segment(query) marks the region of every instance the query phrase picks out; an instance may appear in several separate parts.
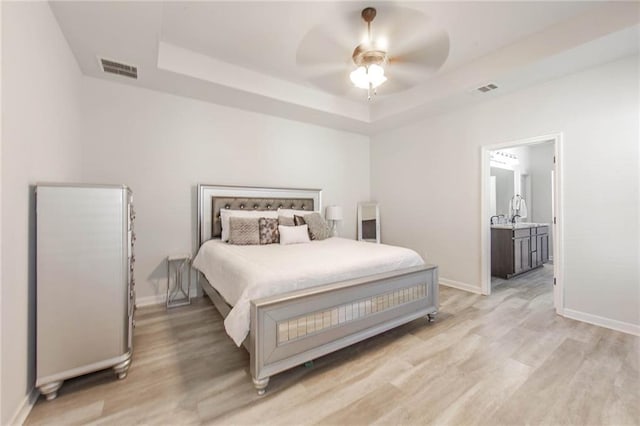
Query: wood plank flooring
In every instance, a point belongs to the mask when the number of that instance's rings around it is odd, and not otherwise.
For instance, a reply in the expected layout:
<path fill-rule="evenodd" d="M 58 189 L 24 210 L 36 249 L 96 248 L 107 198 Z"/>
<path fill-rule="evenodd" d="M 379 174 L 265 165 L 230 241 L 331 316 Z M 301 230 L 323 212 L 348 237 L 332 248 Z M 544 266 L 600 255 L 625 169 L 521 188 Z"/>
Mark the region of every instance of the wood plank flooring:
<path fill-rule="evenodd" d="M 27 425 L 62 424 L 152 425 L 213 424 L 235 425 L 370 424 L 505 425 L 640 425 L 640 338 L 556 316 L 553 307 L 550 276 L 551 265 L 545 267 L 511 280 L 494 281 L 493 293 L 489 298 L 441 286 L 441 311 L 435 323 L 419 320 L 320 359 L 311 368 L 299 367 L 273 377 L 265 397 L 256 396 L 248 371 L 248 355 L 225 335 L 222 319 L 207 298 L 198 299 L 193 305 L 166 311 L 161 306 L 138 310 L 133 363 L 128 378 L 119 382 L 109 370 L 65 382 L 56 401 L 39 400 L 26 421 Z"/>

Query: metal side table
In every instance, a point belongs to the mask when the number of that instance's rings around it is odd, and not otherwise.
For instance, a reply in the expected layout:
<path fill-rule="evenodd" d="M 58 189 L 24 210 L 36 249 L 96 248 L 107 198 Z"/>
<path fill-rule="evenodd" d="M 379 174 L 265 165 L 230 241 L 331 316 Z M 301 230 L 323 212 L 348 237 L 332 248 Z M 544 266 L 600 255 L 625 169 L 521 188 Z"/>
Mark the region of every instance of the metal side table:
<path fill-rule="evenodd" d="M 190 291 L 191 287 L 191 256 L 188 254 L 180 254 L 178 255 L 171 255 L 167 257 L 167 284 L 166 307 L 169 308 L 191 304 L 191 299 Z M 187 279 L 185 280 L 185 274 Z"/>

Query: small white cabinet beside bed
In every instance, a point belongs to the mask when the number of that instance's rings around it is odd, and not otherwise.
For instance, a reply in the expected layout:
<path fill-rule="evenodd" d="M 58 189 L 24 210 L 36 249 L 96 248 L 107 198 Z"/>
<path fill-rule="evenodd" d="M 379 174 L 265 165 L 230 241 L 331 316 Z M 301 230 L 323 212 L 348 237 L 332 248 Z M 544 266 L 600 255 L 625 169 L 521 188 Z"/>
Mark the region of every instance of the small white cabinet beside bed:
<path fill-rule="evenodd" d="M 400 268 L 377 273 L 363 273 L 355 278 L 322 284 L 250 300 L 250 323 L 248 336 L 243 342 L 250 355 L 250 369 L 254 384 L 259 394 L 263 394 L 273 375 L 422 317 L 433 320 L 438 308 L 438 270 L 436 266 L 420 264 L 408 267 L 399 262 Z M 220 208 L 267 210 L 283 207 L 321 211 L 321 190 L 257 188 L 198 185 L 198 213 L 199 247 L 209 240 L 219 235 L 220 227 L 217 222 Z M 199 274 L 200 285 L 226 319 L 232 308 L 221 295 L 215 282 L 211 283 L 203 274 Z M 352 242 L 364 245 L 363 250 L 372 250 L 371 246 L 384 247 L 361 242 Z M 317 248 L 324 242 L 312 242 Z"/>

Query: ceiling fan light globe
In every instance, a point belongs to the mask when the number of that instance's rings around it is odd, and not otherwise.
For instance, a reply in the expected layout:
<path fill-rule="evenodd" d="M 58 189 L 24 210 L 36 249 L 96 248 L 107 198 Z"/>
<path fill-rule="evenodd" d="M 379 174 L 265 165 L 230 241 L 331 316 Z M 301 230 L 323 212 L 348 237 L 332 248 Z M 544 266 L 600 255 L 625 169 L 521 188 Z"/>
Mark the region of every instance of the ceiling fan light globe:
<path fill-rule="evenodd" d="M 368 67 L 368 78 L 370 83 L 373 88 L 377 87 L 384 83 L 387 79 L 384 74 L 384 69 L 381 65 L 373 64 Z"/>
<path fill-rule="evenodd" d="M 382 76 L 376 79 L 371 79 L 371 85 L 374 89 L 375 88 L 381 85 L 388 80 L 387 79 L 385 76 L 384 76 Z"/>
<path fill-rule="evenodd" d="M 379 79 L 380 77 L 384 77 L 384 69 L 379 65 L 375 64 L 371 64 L 368 68 L 368 74 L 370 79 Z"/>
<path fill-rule="evenodd" d="M 366 89 L 369 87 L 369 79 L 366 68 L 361 66 L 356 69 L 350 73 L 350 78 L 352 82 L 355 86 L 359 88 Z"/>

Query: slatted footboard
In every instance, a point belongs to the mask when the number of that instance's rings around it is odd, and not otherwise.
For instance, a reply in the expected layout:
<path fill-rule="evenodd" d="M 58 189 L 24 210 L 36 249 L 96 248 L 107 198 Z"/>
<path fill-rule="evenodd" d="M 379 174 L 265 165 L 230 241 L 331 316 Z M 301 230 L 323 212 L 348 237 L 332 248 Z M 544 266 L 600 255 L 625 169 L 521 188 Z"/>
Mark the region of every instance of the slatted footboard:
<path fill-rule="evenodd" d="M 263 394 L 268 384 L 270 376 L 378 334 L 423 316 L 433 319 L 438 307 L 438 270 L 436 266 L 420 266 L 307 289 L 252 301 L 251 306 L 251 327 L 248 347 L 251 357 L 250 367 L 254 384 L 259 394 Z"/>

